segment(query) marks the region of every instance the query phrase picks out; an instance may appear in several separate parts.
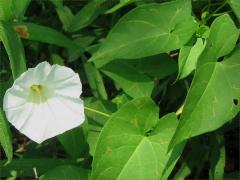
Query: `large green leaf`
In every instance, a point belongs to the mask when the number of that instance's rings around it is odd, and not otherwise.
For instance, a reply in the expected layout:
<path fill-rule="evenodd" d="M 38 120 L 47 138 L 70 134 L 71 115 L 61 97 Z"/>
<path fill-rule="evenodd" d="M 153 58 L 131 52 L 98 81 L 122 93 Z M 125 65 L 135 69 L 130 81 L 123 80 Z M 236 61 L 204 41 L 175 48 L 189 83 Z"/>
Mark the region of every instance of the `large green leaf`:
<path fill-rule="evenodd" d="M 162 179 L 166 179 L 171 171 L 178 157 L 174 157 L 174 154 L 177 154 L 176 149 L 172 152 L 167 153 L 168 144 L 177 126 L 178 122 L 175 114 L 169 114 L 158 120 L 159 110 L 150 98 L 138 98 L 126 104 L 117 112 L 111 116 L 111 118 L 104 127 L 101 133 L 95 153 L 93 162 L 92 179 L 129 179 L 130 176 L 133 179 Z M 168 166 L 170 160 L 171 164 L 172 165 Z"/>
<path fill-rule="evenodd" d="M 235 45 L 238 38 L 238 31 L 231 19 L 228 15 L 224 15 L 217 18 L 212 24 L 207 44 L 203 52 L 199 58 L 195 75 L 190 89 L 188 93 L 179 125 L 170 145 L 170 148 L 184 140 L 207 132 L 215 130 L 233 118 L 239 110 L 239 106 L 234 104 L 234 99 L 239 99 L 240 93 L 238 88 L 240 88 L 240 82 L 237 77 L 238 77 L 240 72 L 238 58 L 240 51 L 238 48 L 235 52 L 223 62 L 216 62 L 218 58 L 223 56 L 231 52 Z M 227 41 L 221 37 L 228 37 Z"/>
<path fill-rule="evenodd" d="M 228 0 L 228 2 L 232 9 L 236 15 L 239 21 L 240 21 L 240 1 L 238 0 Z"/>
<path fill-rule="evenodd" d="M 68 29 L 68 31 L 73 32 L 81 29 L 87 26 L 95 20 L 98 16 L 106 11 L 115 1 L 115 0 L 110 1 L 108 0 L 92 0 L 79 11 L 72 20 L 70 25 Z"/>
<path fill-rule="evenodd" d="M 1 107 L 0 108 L 0 143 L 4 150 L 7 156 L 9 161 L 11 161 L 13 154 L 12 142 L 11 135 L 10 131 L 9 126 L 6 119 L 4 115 L 4 113 Z"/>
<path fill-rule="evenodd" d="M 128 13 L 123 17 L 119 21 L 112 29 L 103 43 L 98 52 L 94 54 L 91 60 L 99 67 L 114 59 L 134 59 L 171 51 L 179 48 L 189 40 L 194 32 L 196 23 L 191 15 L 191 0 L 178 0 L 176 1 L 158 4 L 149 4 L 138 7 Z"/>
<path fill-rule="evenodd" d="M 184 107 L 179 126 L 178 127 L 171 143 L 172 146 L 177 144 L 182 141 L 191 137 L 215 130 L 230 120 L 239 112 L 240 108 L 239 104 L 240 98 L 240 79 L 238 78 L 240 75 L 240 63 L 239 59 L 240 55 L 240 49 L 237 49 L 231 56 L 227 58 L 222 62 L 214 62 L 203 65 L 198 69 L 196 71 L 195 76 L 187 97 Z"/>
<path fill-rule="evenodd" d="M 15 79 L 26 70 L 26 63 L 24 51 L 23 46 L 20 40 L 10 24 L 9 23 L 0 21 L 0 38 L 3 43 L 4 46 L 8 55 L 10 62 L 13 78 Z"/>
<path fill-rule="evenodd" d="M 140 97 L 146 96 L 150 96 L 154 86 L 154 83 L 152 79 L 145 75 L 137 71 L 137 69 L 131 66 L 123 61 L 112 61 L 112 62 L 106 65 L 101 69 L 103 73 L 110 77 L 112 79 L 130 96 L 135 98 Z"/>
<path fill-rule="evenodd" d="M 52 44 L 68 48 L 76 48 L 75 44 L 68 38 L 61 33 L 57 31 L 56 30 L 45 26 L 39 25 L 32 23 L 13 23 L 14 27 L 19 36 L 25 39 L 28 39 L 38 41 L 40 42 Z"/>
<path fill-rule="evenodd" d="M 88 171 L 80 167 L 75 166 L 71 165 L 62 165 L 48 171 L 40 177 L 40 180 L 58 179 L 62 179 L 77 180 L 87 180 L 88 178 Z"/>

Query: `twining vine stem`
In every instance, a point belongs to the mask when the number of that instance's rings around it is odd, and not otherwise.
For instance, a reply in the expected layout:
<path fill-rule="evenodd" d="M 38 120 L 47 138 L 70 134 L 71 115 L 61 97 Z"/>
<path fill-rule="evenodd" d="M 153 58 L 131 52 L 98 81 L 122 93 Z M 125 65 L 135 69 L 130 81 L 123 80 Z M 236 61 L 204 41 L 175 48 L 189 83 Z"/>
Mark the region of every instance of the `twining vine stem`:
<path fill-rule="evenodd" d="M 90 111 L 94 113 L 99 114 L 106 117 L 110 117 L 110 115 L 108 114 L 94 109 L 84 106 L 84 109 Z"/>

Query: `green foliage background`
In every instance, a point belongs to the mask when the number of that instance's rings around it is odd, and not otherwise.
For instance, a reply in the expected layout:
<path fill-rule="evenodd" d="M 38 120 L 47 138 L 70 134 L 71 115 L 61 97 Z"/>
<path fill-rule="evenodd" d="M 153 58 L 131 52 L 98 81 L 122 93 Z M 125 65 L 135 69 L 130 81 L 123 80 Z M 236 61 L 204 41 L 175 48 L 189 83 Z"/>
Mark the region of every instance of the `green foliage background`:
<path fill-rule="evenodd" d="M 1 43 L 0 60 L 0 141 L 2 150 L 0 156 L 0 177 L 12 179 L 20 178 L 61 179 L 164 179 L 239 179 L 239 133 L 240 87 L 240 50 L 239 46 L 240 0 L 102 0 L 0 0 L 0 37 Z M 26 138 L 9 125 L 5 116 L 2 105 L 4 93 L 21 73 L 45 60 L 55 64 L 65 65 L 79 73 L 83 86 L 83 96 L 85 106 L 86 122 L 78 127 L 38 145 Z"/>

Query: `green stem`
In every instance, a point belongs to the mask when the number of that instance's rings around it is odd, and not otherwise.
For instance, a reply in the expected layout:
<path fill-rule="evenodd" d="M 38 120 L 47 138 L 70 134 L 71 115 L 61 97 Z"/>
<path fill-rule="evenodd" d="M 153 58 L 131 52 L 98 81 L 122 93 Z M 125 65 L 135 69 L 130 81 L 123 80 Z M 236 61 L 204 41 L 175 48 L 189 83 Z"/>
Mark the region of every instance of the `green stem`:
<path fill-rule="evenodd" d="M 84 106 L 84 110 L 85 109 L 94 113 L 96 113 L 106 117 L 110 117 L 110 115 L 108 114 L 94 109 Z"/>
<path fill-rule="evenodd" d="M 223 3 L 222 4 L 222 5 L 217 8 L 214 12 L 210 13 L 210 15 L 206 18 L 205 22 L 207 22 L 213 15 L 214 17 L 214 13 L 215 14 L 223 8 L 228 2 L 227 0 Z"/>

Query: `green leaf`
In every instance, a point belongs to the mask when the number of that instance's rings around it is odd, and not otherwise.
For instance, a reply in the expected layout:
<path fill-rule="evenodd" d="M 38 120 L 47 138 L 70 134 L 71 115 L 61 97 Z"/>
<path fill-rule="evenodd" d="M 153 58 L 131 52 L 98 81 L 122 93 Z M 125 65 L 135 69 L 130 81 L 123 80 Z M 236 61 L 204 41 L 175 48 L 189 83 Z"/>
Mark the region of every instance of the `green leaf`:
<path fill-rule="evenodd" d="M 0 0 L 0 21 L 7 21 L 11 19 L 12 17 L 12 12 L 13 0 Z"/>
<path fill-rule="evenodd" d="M 169 114 L 158 120 L 159 110 L 150 98 L 138 98 L 126 104 L 117 112 L 112 115 L 111 118 L 104 127 L 101 133 L 95 153 L 93 162 L 92 179 L 129 179 L 130 176 L 133 179 L 161 179 L 162 175 L 166 180 L 175 163 L 177 158 L 169 160 L 172 152 L 167 153 L 168 144 L 177 126 L 178 122 L 175 114 Z M 166 171 L 165 169 L 170 160 L 172 165 Z"/>
<path fill-rule="evenodd" d="M 84 69 L 89 85 L 91 89 L 91 91 L 95 97 L 102 99 L 108 99 L 107 93 L 105 88 L 104 83 L 102 76 L 99 71 L 99 70 L 95 68 L 95 66 L 90 62 L 85 62 L 84 65 Z"/>
<path fill-rule="evenodd" d="M 190 169 L 188 164 L 184 162 L 184 164 L 183 162 L 180 168 L 176 174 L 175 174 L 173 179 L 176 180 L 182 180 L 186 179 L 187 176 L 190 175 L 191 171 L 191 169 Z"/>
<path fill-rule="evenodd" d="M 158 54 L 160 55 L 151 56 L 135 60 L 124 60 L 127 62 L 131 62 L 138 71 L 145 74 L 150 76 L 153 78 L 162 79 L 176 72 L 177 70 L 177 63 L 167 54 Z"/>
<path fill-rule="evenodd" d="M 26 71 L 26 62 L 25 58 L 24 49 L 21 40 L 20 40 L 10 24 L 6 22 L 1 22 L 0 20 L 0 38 L 7 52 L 10 62 L 13 78 L 14 80 L 24 72 Z"/>
<path fill-rule="evenodd" d="M 111 7 L 114 2 L 114 0 L 113 1 L 105 0 L 92 0 L 79 11 L 72 20 L 70 25 L 68 29 L 71 32 L 78 31 L 92 23 L 99 15 L 103 13 L 110 7 Z"/>
<path fill-rule="evenodd" d="M 6 164 L 6 161 L 0 161 L 0 173 L 1 177 L 6 177 L 11 175 L 11 172 L 16 171 L 19 178 L 19 176 L 21 176 L 34 177 L 33 168 L 36 168 L 38 175 L 40 175 L 46 172 L 50 169 L 60 165 L 69 164 L 75 163 L 74 162 L 74 161 L 67 159 L 61 159 L 47 158 L 43 158 L 31 159 L 25 158 L 23 159 L 13 159 L 11 162 L 11 163 Z"/>
<path fill-rule="evenodd" d="M 226 14 L 215 19 L 211 26 L 210 31 L 210 33 L 204 50 L 200 56 L 199 58 L 198 65 L 199 66 L 209 62 L 216 62 L 218 58 L 222 57 L 230 53 L 234 48 L 238 39 L 239 35 L 239 31 L 236 27 L 230 16 Z M 228 38 L 223 38 L 223 37 L 227 37 Z"/>
<path fill-rule="evenodd" d="M 213 144 L 210 155 L 210 164 L 209 179 L 212 180 L 218 179 L 219 180 L 224 179 L 224 172 L 226 156 L 225 147 L 224 139 L 223 135 L 215 135 L 217 136 L 212 136 L 212 144 Z"/>
<path fill-rule="evenodd" d="M 132 100 L 132 98 L 126 94 L 125 93 L 121 93 L 113 99 L 112 98 L 112 102 L 113 102 L 117 105 L 118 109 L 131 100 Z"/>
<path fill-rule="evenodd" d="M 13 156 L 13 152 L 12 143 L 11 135 L 9 127 L 9 124 L 8 124 L 3 111 L 1 107 L 0 108 L 0 143 L 4 150 L 8 159 L 8 161 L 11 161 Z"/>
<path fill-rule="evenodd" d="M 68 49 L 68 59 L 66 59 L 70 62 L 76 61 L 85 51 L 90 44 L 95 40 L 95 37 L 91 36 L 81 36 L 73 40 L 75 44 L 78 47 L 74 49 Z"/>
<path fill-rule="evenodd" d="M 13 15 L 15 19 L 16 17 L 19 21 L 23 20 L 24 16 L 25 13 L 31 1 L 32 0 L 13 0 Z"/>
<path fill-rule="evenodd" d="M 84 150 L 85 151 L 86 151 L 88 147 L 86 142 L 87 132 L 87 121 L 85 121 L 84 124 L 79 127 L 75 128 L 64 133 L 58 136 L 58 139 L 63 146 L 65 150 L 71 157 L 76 159 L 76 158 L 80 157 Z"/>
<path fill-rule="evenodd" d="M 51 56 L 51 63 L 60 65 L 64 65 L 64 59 L 62 59 L 62 57 L 57 54 L 53 53 Z"/>
<path fill-rule="evenodd" d="M 230 57 L 225 58 L 225 60 L 221 62 L 215 62 L 207 63 L 196 70 L 194 79 L 191 86 L 187 96 L 180 122 L 171 143 L 170 148 L 179 143 L 187 139 L 210 131 L 214 131 L 233 118 L 239 112 L 240 108 L 239 101 L 240 103 L 240 79 L 238 78 L 240 75 L 240 64 L 239 59 L 240 53 L 240 49 L 236 49 Z"/>
<path fill-rule="evenodd" d="M 69 39 L 61 33 L 57 31 L 56 30 L 45 26 L 39 25 L 32 23 L 15 23 L 13 24 L 16 31 L 21 38 L 28 39 L 51 44 L 68 48 L 76 48 L 75 44 Z"/>
<path fill-rule="evenodd" d="M 167 52 L 178 49 L 190 39 L 195 30 L 196 24 L 191 14 L 191 0 L 178 0 L 170 2 L 158 4 L 149 4 L 138 7 L 134 9 L 122 17 L 110 32 L 97 53 L 95 53 L 91 59 L 95 63 L 97 67 L 100 67 L 114 59 L 135 59 Z"/>
<path fill-rule="evenodd" d="M 240 23 L 240 1 L 238 0 L 228 0 L 228 2 L 232 9 L 239 21 Z"/>
<path fill-rule="evenodd" d="M 83 180 L 87 180 L 88 178 L 88 172 L 87 170 L 80 167 L 75 166 L 71 165 L 62 165 L 48 171 L 40 177 L 40 180 L 58 179 L 62 179 Z"/>
<path fill-rule="evenodd" d="M 101 71 L 112 79 L 130 96 L 134 98 L 148 96 L 150 96 L 154 86 L 154 83 L 152 79 L 147 76 L 143 74 L 138 72 L 135 68 L 124 62 L 125 61 L 113 61 L 102 68 Z"/>
<path fill-rule="evenodd" d="M 179 66 L 178 79 L 182 79 L 188 76 L 196 67 L 197 61 L 205 46 L 202 39 L 200 38 L 198 38 L 196 42 L 193 46 L 184 46 L 180 49 L 179 60 Z"/>
<path fill-rule="evenodd" d="M 56 11 L 60 20 L 61 21 L 63 25 L 63 29 L 66 31 L 68 31 L 68 29 L 74 16 L 72 13 L 71 9 L 66 6 L 63 5 L 63 1 L 61 0 L 50 0 L 55 6 L 56 7 Z"/>

